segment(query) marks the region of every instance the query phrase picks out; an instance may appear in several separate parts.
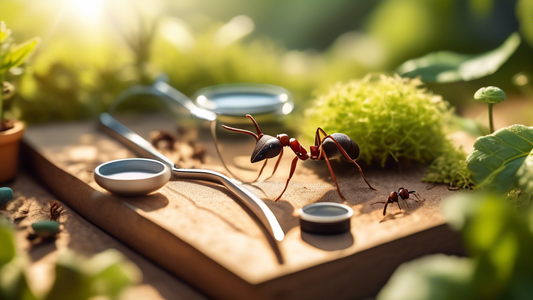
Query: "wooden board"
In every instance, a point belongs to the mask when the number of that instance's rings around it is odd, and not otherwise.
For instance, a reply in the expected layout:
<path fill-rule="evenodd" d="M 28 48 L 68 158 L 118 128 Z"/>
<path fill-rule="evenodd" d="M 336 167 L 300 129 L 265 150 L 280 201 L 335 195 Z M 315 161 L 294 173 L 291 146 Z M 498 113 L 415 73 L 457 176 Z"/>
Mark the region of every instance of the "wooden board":
<path fill-rule="evenodd" d="M 351 233 L 337 236 L 318 236 L 300 232 L 296 210 L 308 204 L 321 201 L 341 202 L 324 162 L 299 163 L 296 174 L 280 202 L 272 202 L 283 188 L 292 156 L 287 150 L 279 171 L 271 180 L 245 186 L 262 199 L 277 217 L 286 235 L 285 240 L 280 244 L 285 263 L 280 265 L 260 227 L 240 205 L 221 186 L 195 181 L 172 181 L 156 193 L 144 197 L 130 198 L 115 197 L 98 186 L 93 179 L 94 168 L 101 163 L 118 158 L 134 157 L 133 153 L 97 130 L 96 121 L 49 125 L 29 128 L 25 136 L 25 159 L 45 185 L 67 204 L 89 220 L 155 262 L 214 298 L 223 299 L 320 299 L 324 298 L 353 299 L 375 294 L 400 263 L 425 254 L 440 252 L 453 254 L 461 252 L 460 238 L 445 225 L 437 207 L 442 199 L 452 193 L 446 186 L 438 186 L 426 191 L 427 184 L 420 182 L 424 168 L 414 166 L 398 170 L 364 168 L 367 179 L 380 190 L 374 191 L 368 188 L 353 165 L 338 162 L 334 166 L 341 188 L 354 212 Z M 243 177 L 252 178 L 259 166 L 247 164 L 253 145 L 250 137 L 227 140 L 227 135 L 221 137 L 226 162 L 238 166 L 232 169 Z M 410 200 L 408 208 L 404 202 L 405 213 L 399 213 L 397 206 L 389 208 L 390 214 L 383 220 L 382 205 L 371 206 L 373 202 L 386 200 L 389 193 L 401 186 L 418 191 L 427 201 L 419 203 Z M 175 125 L 160 117 L 132 118 L 126 125 L 145 137 L 154 129 L 165 129 L 175 132 Z M 224 171 L 214 154 L 209 136 L 201 129 L 199 138 L 208 151 L 205 164 L 196 163 L 198 167 Z M 274 135 L 280 132 L 268 132 L 268 128 L 262 128 L 266 134 Z M 172 157 L 175 153 L 169 150 L 164 153 Z"/>

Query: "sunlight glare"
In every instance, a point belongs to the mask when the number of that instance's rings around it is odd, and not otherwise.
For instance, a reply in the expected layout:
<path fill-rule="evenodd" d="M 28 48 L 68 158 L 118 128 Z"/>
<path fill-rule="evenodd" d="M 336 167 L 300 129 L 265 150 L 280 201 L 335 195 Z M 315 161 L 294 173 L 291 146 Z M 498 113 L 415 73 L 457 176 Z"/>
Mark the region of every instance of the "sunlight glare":
<path fill-rule="evenodd" d="M 102 0 L 68 0 L 68 7 L 69 12 L 73 14 L 75 18 L 85 23 L 94 23 L 100 20 L 102 16 L 103 12 L 103 4 Z"/>

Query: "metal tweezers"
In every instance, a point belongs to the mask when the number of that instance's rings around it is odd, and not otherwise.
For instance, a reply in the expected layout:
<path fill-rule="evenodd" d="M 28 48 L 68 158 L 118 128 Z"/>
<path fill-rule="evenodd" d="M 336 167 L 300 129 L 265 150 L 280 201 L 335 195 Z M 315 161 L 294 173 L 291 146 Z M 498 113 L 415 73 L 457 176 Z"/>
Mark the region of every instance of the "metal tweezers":
<path fill-rule="evenodd" d="M 172 161 L 159 152 L 147 141 L 119 122 L 106 112 L 100 115 L 100 125 L 101 130 L 122 143 L 136 153 L 141 156 L 158 160 L 167 165 L 178 179 L 196 180 L 212 182 L 222 185 L 255 215 L 264 228 L 262 228 L 269 242 L 275 253 L 279 263 L 282 264 L 283 260 L 279 246 L 279 244 L 284 238 L 284 233 L 276 218 L 272 212 L 264 202 L 252 193 L 236 183 L 225 175 L 211 170 L 195 169 L 180 169 L 176 167 Z"/>

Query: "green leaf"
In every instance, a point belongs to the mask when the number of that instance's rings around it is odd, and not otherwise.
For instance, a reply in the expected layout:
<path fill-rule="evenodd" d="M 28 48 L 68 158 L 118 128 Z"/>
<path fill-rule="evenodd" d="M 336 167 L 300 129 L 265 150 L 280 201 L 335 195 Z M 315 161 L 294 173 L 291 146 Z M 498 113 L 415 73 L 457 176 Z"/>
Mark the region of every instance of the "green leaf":
<path fill-rule="evenodd" d="M 94 295 L 106 295 L 114 300 L 123 289 L 135 283 L 141 282 L 142 274 L 138 268 L 133 263 L 126 261 L 124 256 L 116 250 L 110 249 L 94 257 L 91 261 L 90 265 L 94 273 L 92 281 L 93 290 Z"/>
<path fill-rule="evenodd" d="M 7 222 L 0 218 L 0 268 L 1 268 L 8 263 L 15 257 L 16 253 L 15 241 L 13 233 L 13 229 L 11 227 Z"/>
<path fill-rule="evenodd" d="M 531 46 L 533 46 L 533 19 L 531 13 L 533 10 L 533 0 L 518 0 L 516 8 L 516 16 L 519 21 L 520 25 L 520 32 L 524 38 L 529 44 Z"/>
<path fill-rule="evenodd" d="M 533 149 L 526 158 L 525 160 L 517 172 L 516 176 L 517 175 L 519 179 L 518 183 L 520 187 L 524 191 L 529 195 L 533 195 Z"/>
<path fill-rule="evenodd" d="M 126 260 L 124 256 L 119 252 L 111 249 L 96 255 L 90 259 L 84 259 L 71 252 L 64 253 L 58 260 L 56 268 L 56 280 L 46 299 L 54 300 L 81 299 L 86 299 L 97 296 L 106 296 L 112 299 L 116 299 L 119 293 L 127 286 L 140 282 L 142 275 L 139 269 L 132 263 Z"/>
<path fill-rule="evenodd" d="M 443 214 L 452 227 L 461 231 L 464 243 L 470 255 L 475 259 L 476 265 L 473 284 L 476 288 L 476 299 L 521 299 L 516 293 L 531 295 L 532 285 L 522 286 L 523 281 L 530 282 L 533 276 L 533 258 L 530 254 L 533 250 L 533 235 L 530 229 L 531 215 L 527 210 L 519 211 L 504 198 L 497 194 L 484 192 L 458 194 L 443 201 L 441 206 Z M 501 296 L 512 293 L 513 297 Z"/>
<path fill-rule="evenodd" d="M 467 167 L 471 173 L 471 177 L 476 186 L 490 188 L 502 193 L 506 193 L 514 188 L 518 187 L 518 181 L 517 172 L 533 148 L 533 128 L 520 125 L 515 125 L 501 129 L 490 135 L 478 138 L 474 145 L 474 149 L 471 154 L 467 157 Z"/>
<path fill-rule="evenodd" d="M 24 271 L 25 267 L 27 266 L 27 262 L 25 258 L 18 257 L 10 261 L 11 262 L 6 265 L 0 269 L 0 299 L 13 300 L 35 300 L 37 299 L 30 288 L 27 281 Z"/>
<path fill-rule="evenodd" d="M 40 38 L 35 38 L 28 41 L 18 46 L 9 52 L 4 58 L 1 69 L 3 71 L 8 71 L 12 69 L 21 65 L 34 51 L 40 42 Z"/>
<path fill-rule="evenodd" d="M 501 46 L 491 51 L 476 55 L 470 55 L 460 54 L 449 51 L 441 51 L 428 54 L 422 57 L 410 60 L 399 66 L 397 70 L 398 74 L 404 76 L 413 77 L 420 76 L 422 81 L 427 82 L 438 82 L 442 83 L 474 80 L 494 73 L 503 65 L 516 50 L 520 44 L 521 40 L 519 33 L 513 33 Z"/>
<path fill-rule="evenodd" d="M 53 300 L 85 299 L 92 297 L 90 290 L 90 275 L 85 274 L 81 259 L 72 252 L 69 251 L 62 254 L 58 259 L 55 271 L 55 281 L 51 289 L 45 299 Z"/>
<path fill-rule="evenodd" d="M 462 258 L 447 256 L 440 254 L 420 258 L 410 262 L 402 264 L 395 272 L 387 283 L 377 296 L 377 300 L 415 300 L 474 299 L 473 289 L 471 283 L 475 265 L 473 261 L 469 258 Z"/>

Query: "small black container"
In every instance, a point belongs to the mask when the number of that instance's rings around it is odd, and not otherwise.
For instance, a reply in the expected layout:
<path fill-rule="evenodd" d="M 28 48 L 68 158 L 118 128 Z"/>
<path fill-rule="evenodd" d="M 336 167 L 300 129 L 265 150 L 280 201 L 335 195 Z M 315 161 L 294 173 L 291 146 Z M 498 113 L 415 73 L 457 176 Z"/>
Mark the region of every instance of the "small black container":
<path fill-rule="evenodd" d="M 322 202 L 308 205 L 299 210 L 300 222 L 301 230 L 310 233 L 315 234 L 328 235 L 341 234 L 350 231 L 351 227 L 351 218 L 353 214 L 353 210 L 348 206 L 342 204 Z"/>

